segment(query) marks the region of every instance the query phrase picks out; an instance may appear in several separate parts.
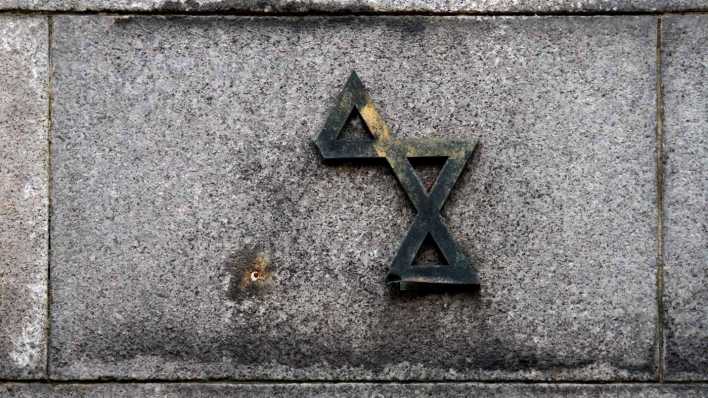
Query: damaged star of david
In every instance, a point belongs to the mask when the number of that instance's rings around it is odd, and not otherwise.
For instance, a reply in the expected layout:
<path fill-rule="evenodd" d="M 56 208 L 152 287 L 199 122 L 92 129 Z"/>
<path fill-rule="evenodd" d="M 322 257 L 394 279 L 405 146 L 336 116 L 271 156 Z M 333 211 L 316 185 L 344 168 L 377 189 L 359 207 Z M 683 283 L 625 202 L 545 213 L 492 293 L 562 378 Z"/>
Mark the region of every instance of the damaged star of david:
<path fill-rule="evenodd" d="M 440 211 L 474 150 L 476 143 L 431 139 L 401 139 L 395 138 L 376 109 L 365 88 L 356 73 L 352 72 L 346 84 L 315 143 L 324 160 L 342 160 L 385 159 L 416 210 L 416 216 L 394 258 L 386 279 L 387 283 L 404 289 L 408 286 L 423 285 L 479 285 L 479 274 L 452 237 L 441 217 Z M 442 158 L 446 161 L 432 186 L 428 191 L 410 161 L 419 158 Z M 348 121 L 356 111 L 363 122 L 372 139 L 347 139 L 340 136 Z M 432 243 L 437 247 L 445 264 L 415 264 L 415 259 L 424 242 Z"/>

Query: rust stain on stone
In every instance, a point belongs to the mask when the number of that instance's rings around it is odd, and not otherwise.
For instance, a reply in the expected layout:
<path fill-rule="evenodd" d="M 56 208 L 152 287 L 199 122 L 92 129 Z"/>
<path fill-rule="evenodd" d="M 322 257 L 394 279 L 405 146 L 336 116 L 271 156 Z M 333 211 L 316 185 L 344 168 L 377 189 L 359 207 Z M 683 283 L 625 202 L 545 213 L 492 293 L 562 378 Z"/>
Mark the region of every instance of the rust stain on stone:
<path fill-rule="evenodd" d="M 237 300 L 241 298 L 256 296 L 264 293 L 272 284 L 273 271 L 271 266 L 270 259 L 266 251 L 258 248 L 245 248 L 232 254 L 228 259 L 225 265 L 226 270 L 230 278 L 227 293 L 227 297 L 232 300 Z"/>
<path fill-rule="evenodd" d="M 268 268 L 269 262 L 266 256 L 262 254 L 257 254 L 247 269 L 243 272 L 239 286 L 242 290 L 253 284 L 260 284 L 266 281 L 270 278 L 271 274 Z"/>

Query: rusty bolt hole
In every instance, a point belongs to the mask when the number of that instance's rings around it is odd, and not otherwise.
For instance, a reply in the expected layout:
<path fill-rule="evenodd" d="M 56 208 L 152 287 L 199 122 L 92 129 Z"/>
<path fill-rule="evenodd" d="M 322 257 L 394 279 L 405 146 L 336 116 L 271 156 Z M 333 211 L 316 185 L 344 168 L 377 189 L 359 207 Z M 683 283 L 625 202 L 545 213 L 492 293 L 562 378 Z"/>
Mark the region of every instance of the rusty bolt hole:
<path fill-rule="evenodd" d="M 258 271 L 252 271 L 250 274 L 250 280 L 253 281 L 261 280 L 262 278 L 262 274 Z"/>

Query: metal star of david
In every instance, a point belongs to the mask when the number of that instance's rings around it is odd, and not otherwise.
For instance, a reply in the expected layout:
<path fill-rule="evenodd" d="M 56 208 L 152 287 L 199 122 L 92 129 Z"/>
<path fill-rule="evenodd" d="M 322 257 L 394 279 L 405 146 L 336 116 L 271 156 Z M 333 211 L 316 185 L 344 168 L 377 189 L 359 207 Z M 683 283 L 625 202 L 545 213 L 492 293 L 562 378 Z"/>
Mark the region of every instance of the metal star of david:
<path fill-rule="evenodd" d="M 389 285 L 396 285 L 403 290 L 408 286 L 423 285 L 479 285 L 479 275 L 452 237 L 440 214 L 442 208 L 468 160 L 472 156 L 476 143 L 430 139 L 396 139 L 378 112 L 357 74 L 352 72 L 333 110 L 329 115 L 324 128 L 314 141 L 324 160 L 338 160 L 385 159 L 416 210 L 416 216 L 391 265 L 386 281 Z M 428 191 L 409 160 L 413 158 L 435 158 L 446 157 L 445 163 L 430 190 Z M 426 238 L 437 246 L 446 264 L 418 265 L 413 263 Z M 372 139 L 347 139 L 339 137 L 354 111 L 360 116 Z"/>

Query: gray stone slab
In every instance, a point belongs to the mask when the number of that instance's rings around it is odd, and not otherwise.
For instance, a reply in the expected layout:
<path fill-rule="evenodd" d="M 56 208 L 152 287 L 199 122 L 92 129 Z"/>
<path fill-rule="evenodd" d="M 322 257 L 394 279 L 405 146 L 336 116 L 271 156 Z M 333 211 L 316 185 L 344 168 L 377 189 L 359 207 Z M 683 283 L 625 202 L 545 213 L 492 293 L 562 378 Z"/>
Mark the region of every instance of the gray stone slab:
<path fill-rule="evenodd" d="M 47 292 L 47 199 L 47 149 L 48 107 L 47 102 L 48 50 L 46 17 L 0 16 L 0 256 L 0 378 L 16 378 L 37 377 L 44 374 L 46 358 Z"/>
<path fill-rule="evenodd" d="M 585 398 L 602 398 L 610 396 L 616 398 L 702 398 L 708 394 L 708 384 L 682 385 L 634 384 L 593 385 L 581 384 L 550 385 L 546 384 L 486 384 L 464 383 L 437 383 L 375 384 L 361 383 L 315 384 L 311 383 L 295 384 L 215 384 L 202 383 L 190 384 L 173 383 L 167 384 L 146 384 L 60 384 L 56 385 L 38 384 L 0 384 L 0 396 L 7 398 L 42 397 L 55 397 L 59 398 L 82 397 L 89 398 L 127 396 L 151 398 L 174 397 L 196 397 L 205 398 L 212 397 L 277 398 L 298 397 L 319 398 L 341 398 L 352 397 L 391 398 L 395 397 L 426 398 L 435 397 L 456 398 L 481 396 L 492 398 L 531 398 L 535 397 L 556 398 L 580 397 Z"/>
<path fill-rule="evenodd" d="M 225 377 L 245 379 L 652 379 L 654 374 L 655 288 L 655 17 L 532 18 L 409 18 L 405 17 L 279 18 L 179 18 L 56 16 L 55 23 L 52 267 L 53 294 L 52 375 L 61 378 L 174 378 Z M 351 70 L 357 70 L 393 131 L 401 137 L 480 138 L 480 148 L 443 211 L 454 236 L 479 267 L 483 285 L 477 294 L 400 296 L 383 285 L 388 265 L 412 219 L 412 210 L 390 172 L 383 165 L 324 165 L 312 144 Z M 256 269 L 263 278 L 249 279 Z"/>
<path fill-rule="evenodd" d="M 706 200 L 708 183 L 707 163 L 708 153 L 708 16 L 663 17 L 662 76 L 664 99 L 664 128 L 666 161 L 665 174 L 665 296 L 666 373 L 669 379 L 699 379 L 708 380 L 708 253 Z"/>
<path fill-rule="evenodd" d="M 708 0 L 504 0 L 460 0 L 456 1 L 442 0 L 0 0 L 0 9 L 94 11 L 207 12 L 240 11 L 265 13 L 284 12 L 364 12 L 368 13 L 385 12 L 453 12 L 476 13 L 546 13 L 561 12 L 565 13 L 614 12 L 708 10 Z"/>

